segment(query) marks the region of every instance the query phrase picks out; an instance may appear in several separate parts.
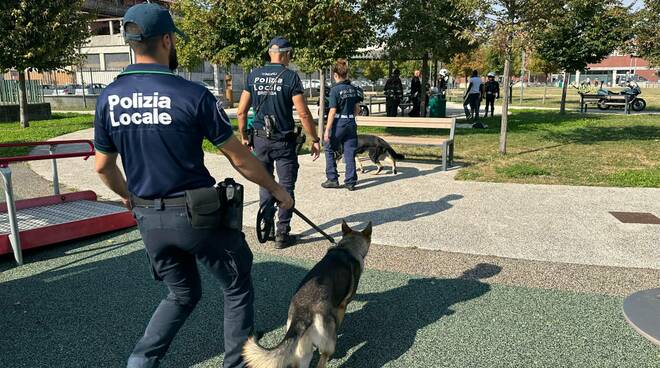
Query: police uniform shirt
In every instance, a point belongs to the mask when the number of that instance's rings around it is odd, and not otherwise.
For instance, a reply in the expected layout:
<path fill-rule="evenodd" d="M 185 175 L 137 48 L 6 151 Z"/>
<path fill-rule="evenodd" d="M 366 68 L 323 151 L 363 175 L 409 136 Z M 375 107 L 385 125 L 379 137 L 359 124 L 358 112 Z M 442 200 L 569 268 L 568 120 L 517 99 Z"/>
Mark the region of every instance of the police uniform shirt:
<path fill-rule="evenodd" d="M 499 83 L 496 81 L 490 81 L 490 80 L 485 83 L 485 89 L 486 93 L 490 95 L 495 94 L 499 94 Z"/>
<path fill-rule="evenodd" d="M 157 64 L 132 64 L 114 82 L 107 86 L 98 98 L 95 120 L 95 148 L 102 153 L 120 153 L 127 180 L 129 192 L 139 197 L 149 199 L 180 195 L 186 190 L 213 186 L 215 182 L 204 165 L 202 143 L 204 137 L 216 146 L 220 146 L 233 136 L 232 126 L 219 101 L 204 87 L 172 74 L 166 66 Z"/>
<path fill-rule="evenodd" d="M 279 132 L 285 134 L 293 131 L 294 127 L 293 112 L 292 113 L 293 103 L 292 98 L 297 95 L 304 93 L 302 82 L 297 73 L 288 69 L 282 64 L 269 63 L 264 66 L 253 70 L 247 77 L 245 85 L 245 90 L 251 94 L 251 101 L 253 109 L 256 111 L 259 105 L 259 111 L 256 115 L 252 124 L 255 129 L 264 129 L 264 115 L 274 115 L 278 124 L 277 128 Z"/>
<path fill-rule="evenodd" d="M 336 108 L 336 113 L 337 117 L 343 116 L 354 115 L 356 103 L 362 102 L 362 94 L 357 88 L 352 85 L 349 80 L 345 80 L 334 85 L 332 88 L 329 95 L 329 108 Z"/>

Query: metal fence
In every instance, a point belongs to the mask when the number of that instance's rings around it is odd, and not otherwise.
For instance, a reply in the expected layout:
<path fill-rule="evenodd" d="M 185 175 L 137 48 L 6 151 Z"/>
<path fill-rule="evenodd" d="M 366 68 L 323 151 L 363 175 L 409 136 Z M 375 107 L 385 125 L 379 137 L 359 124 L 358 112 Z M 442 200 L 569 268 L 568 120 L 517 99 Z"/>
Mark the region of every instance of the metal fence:
<path fill-rule="evenodd" d="M 0 104 L 19 104 L 19 81 L 9 80 L 2 80 L 0 83 Z M 36 103 L 43 102 L 43 89 L 40 81 L 26 81 L 26 90 L 28 103 Z"/>

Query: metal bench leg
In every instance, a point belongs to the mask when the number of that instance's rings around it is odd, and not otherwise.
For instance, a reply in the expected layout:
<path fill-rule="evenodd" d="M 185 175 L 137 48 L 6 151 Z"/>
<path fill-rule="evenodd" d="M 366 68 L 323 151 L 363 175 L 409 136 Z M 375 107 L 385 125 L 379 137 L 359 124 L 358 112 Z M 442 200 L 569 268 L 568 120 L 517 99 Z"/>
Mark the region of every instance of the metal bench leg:
<path fill-rule="evenodd" d="M 442 152 L 442 171 L 447 171 L 447 165 L 448 145 L 445 143 L 444 142 L 441 146 Z"/>
<path fill-rule="evenodd" d="M 15 206 L 13 192 L 11 176 L 11 171 L 9 167 L 0 167 L 0 172 L 4 180 L 4 187 L 7 210 L 11 231 L 10 236 L 10 240 L 13 250 L 15 259 L 18 265 L 22 265 L 23 261 L 21 245 Z"/>

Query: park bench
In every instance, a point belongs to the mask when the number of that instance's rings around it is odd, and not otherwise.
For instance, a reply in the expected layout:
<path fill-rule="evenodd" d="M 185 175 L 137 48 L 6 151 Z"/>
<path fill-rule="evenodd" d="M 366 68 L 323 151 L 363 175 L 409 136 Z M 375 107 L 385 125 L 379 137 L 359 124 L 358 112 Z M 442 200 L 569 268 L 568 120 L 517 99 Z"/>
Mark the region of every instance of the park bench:
<path fill-rule="evenodd" d="M 580 112 L 586 113 L 588 105 L 590 104 L 598 106 L 600 105 L 607 106 L 623 106 L 626 114 L 630 114 L 630 104 L 632 99 L 627 95 L 607 95 L 599 94 L 579 93 L 580 97 Z"/>
<path fill-rule="evenodd" d="M 448 166 L 453 160 L 455 123 L 455 118 L 411 118 L 395 117 L 373 116 L 357 116 L 357 123 L 359 127 L 374 127 L 397 128 L 415 128 L 445 130 L 449 130 L 449 136 L 425 137 L 399 136 L 393 135 L 381 135 L 381 137 L 391 144 L 406 145 L 417 145 L 436 146 L 441 148 L 442 171 L 446 171 Z"/>

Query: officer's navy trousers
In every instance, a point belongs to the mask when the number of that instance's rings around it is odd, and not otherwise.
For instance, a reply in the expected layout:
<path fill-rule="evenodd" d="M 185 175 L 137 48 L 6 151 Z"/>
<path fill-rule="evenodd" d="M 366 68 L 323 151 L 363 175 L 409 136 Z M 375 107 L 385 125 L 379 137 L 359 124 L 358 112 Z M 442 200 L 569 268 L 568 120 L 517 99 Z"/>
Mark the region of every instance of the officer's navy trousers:
<path fill-rule="evenodd" d="M 294 191 L 298 173 L 299 166 L 295 140 L 273 140 L 258 136 L 254 136 L 254 155 L 261 161 L 268 173 L 273 174 L 275 169 L 277 173 L 278 183 L 295 199 Z M 277 233 L 289 233 L 293 210 L 289 209 L 285 210 L 279 208 L 278 212 Z M 262 205 L 272 198 L 272 194 L 262 187 L 260 187 L 260 204 Z"/>
<path fill-rule="evenodd" d="M 152 316 L 141 339 L 137 343 L 128 361 L 127 368 L 145 368 L 158 367 L 177 332 L 194 309 L 202 294 L 200 276 L 197 263 L 204 265 L 222 284 L 224 295 L 224 367 L 244 367 L 241 355 L 242 346 L 253 329 L 254 323 L 253 299 L 254 295 L 251 277 L 251 270 L 253 257 L 242 232 L 228 229 L 216 229 L 202 230 L 192 228 L 184 206 L 174 206 L 160 210 L 153 208 L 134 208 L 133 213 L 137 221 L 152 268 L 155 277 L 162 280 L 169 289 L 169 294 L 161 302 Z M 199 331 L 199 335 L 205 335 L 206 331 Z"/>
<path fill-rule="evenodd" d="M 330 144 L 325 147 L 326 165 L 326 176 L 328 180 L 338 182 L 338 175 L 334 152 L 343 152 L 343 157 L 346 165 L 345 180 L 345 185 L 355 185 L 357 181 L 357 176 L 355 160 L 357 145 L 357 127 L 355 119 L 347 118 L 340 118 L 335 120 L 331 130 L 330 139 Z"/>

